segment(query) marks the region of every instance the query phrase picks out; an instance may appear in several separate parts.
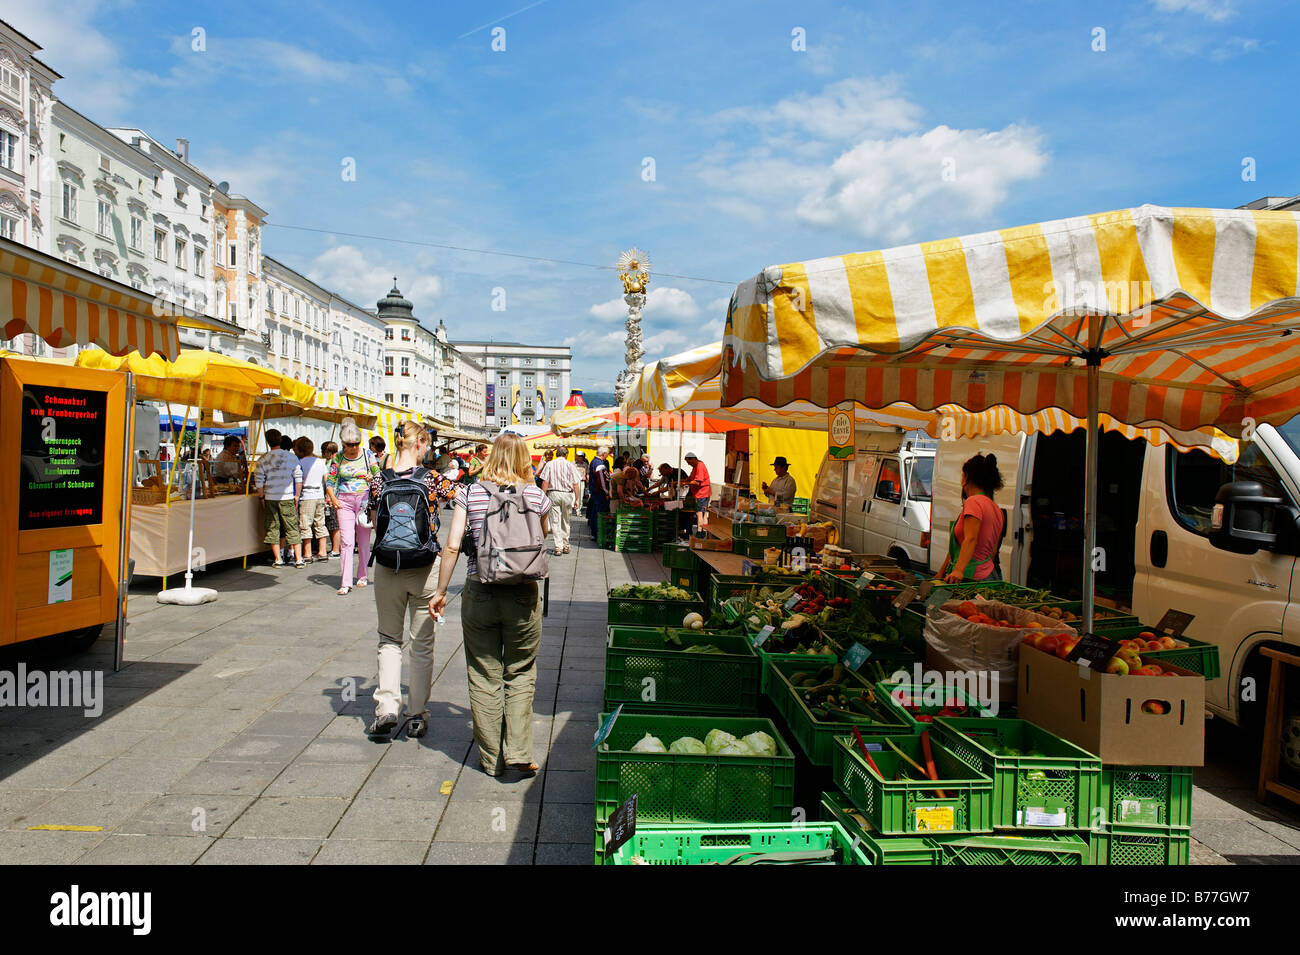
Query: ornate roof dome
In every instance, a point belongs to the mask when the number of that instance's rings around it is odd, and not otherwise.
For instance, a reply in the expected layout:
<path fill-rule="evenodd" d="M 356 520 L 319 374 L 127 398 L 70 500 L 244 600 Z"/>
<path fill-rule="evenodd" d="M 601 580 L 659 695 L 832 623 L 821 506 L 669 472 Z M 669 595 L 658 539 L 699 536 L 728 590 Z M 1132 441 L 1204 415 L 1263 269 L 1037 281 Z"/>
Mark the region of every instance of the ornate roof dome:
<path fill-rule="evenodd" d="M 394 277 L 394 286 L 386 296 L 377 302 L 377 316 L 382 319 L 391 320 L 405 319 L 414 321 L 413 304 L 402 296 L 396 285 L 396 277 Z"/>

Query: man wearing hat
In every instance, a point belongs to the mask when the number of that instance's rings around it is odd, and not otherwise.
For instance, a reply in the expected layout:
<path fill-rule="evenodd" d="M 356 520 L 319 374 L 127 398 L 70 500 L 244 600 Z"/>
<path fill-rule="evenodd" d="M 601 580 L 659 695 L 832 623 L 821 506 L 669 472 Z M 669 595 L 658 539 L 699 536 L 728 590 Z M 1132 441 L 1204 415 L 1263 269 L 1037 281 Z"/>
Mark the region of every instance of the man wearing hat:
<path fill-rule="evenodd" d="M 684 459 L 691 469 L 687 484 L 690 494 L 695 500 L 698 508 L 703 509 L 707 504 L 711 496 L 711 486 L 709 473 L 705 465 L 697 456 L 694 451 L 690 451 L 685 454 Z"/>
<path fill-rule="evenodd" d="M 772 463 L 777 476 L 770 485 L 764 482 L 761 487 L 771 503 L 778 507 L 790 507 L 796 494 L 796 481 L 789 473 L 789 465 L 787 459 L 783 456 L 777 456 Z"/>

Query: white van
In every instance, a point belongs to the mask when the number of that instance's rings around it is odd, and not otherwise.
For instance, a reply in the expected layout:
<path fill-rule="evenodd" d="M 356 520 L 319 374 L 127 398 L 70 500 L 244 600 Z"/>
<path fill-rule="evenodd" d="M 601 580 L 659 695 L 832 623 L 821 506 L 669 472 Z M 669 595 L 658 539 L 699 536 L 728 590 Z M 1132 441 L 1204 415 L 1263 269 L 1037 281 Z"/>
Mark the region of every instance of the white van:
<path fill-rule="evenodd" d="M 1155 624 L 1169 608 L 1194 614 L 1185 636 L 1218 645 L 1222 677 L 1207 684 L 1207 708 L 1233 722 L 1259 727 L 1266 702 L 1267 671 L 1258 652 L 1263 645 L 1300 645 L 1300 591 L 1300 418 L 1279 429 L 1260 425 L 1234 467 L 1198 450 L 1183 452 L 1105 433 L 1099 450 L 1097 543 L 1105 563 L 1096 576 L 1098 598 L 1131 609 L 1143 623 Z M 1067 435 L 999 435 L 942 442 L 936 460 L 931 565 L 940 566 L 947 552 L 950 523 L 959 507 L 961 464 L 976 452 L 995 452 L 1006 487 L 994 497 L 1010 518 L 1000 556 L 1004 579 L 1034 587 L 1049 587 L 1063 595 L 1078 596 L 1082 586 L 1084 430 Z"/>
<path fill-rule="evenodd" d="M 832 521 L 842 528 L 840 545 L 856 553 L 892 555 L 901 566 L 924 570 L 929 559 L 931 481 L 934 467 L 935 445 L 928 437 L 891 432 L 858 430 L 854 458 L 847 462 L 824 456 L 809 506 L 814 519 Z"/>

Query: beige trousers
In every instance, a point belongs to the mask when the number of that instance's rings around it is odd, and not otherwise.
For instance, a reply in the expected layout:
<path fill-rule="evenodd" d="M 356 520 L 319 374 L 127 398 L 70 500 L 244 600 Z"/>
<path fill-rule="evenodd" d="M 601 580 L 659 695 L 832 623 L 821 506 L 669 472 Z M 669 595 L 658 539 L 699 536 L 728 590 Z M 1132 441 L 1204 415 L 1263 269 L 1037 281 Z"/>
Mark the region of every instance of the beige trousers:
<path fill-rule="evenodd" d="M 430 565 L 396 571 L 376 563 L 373 567 L 373 583 L 378 615 L 378 660 L 379 686 L 375 694 L 375 716 L 402 716 L 401 670 L 407 617 L 410 625 L 410 673 L 407 713 L 412 714 L 424 713 L 432 687 L 435 632 L 435 622 L 428 609 L 428 603 L 436 591 L 440 559 Z"/>
<path fill-rule="evenodd" d="M 532 581 L 515 585 L 486 585 L 468 575 L 462 596 L 461 617 L 474 731 L 483 770 L 499 775 L 507 764 L 532 762 L 533 734 L 533 702 L 536 680 L 536 661 L 542 634 L 542 604 L 539 584 Z"/>
<path fill-rule="evenodd" d="M 552 508 L 548 517 L 552 531 L 554 547 L 557 552 L 569 548 L 570 530 L 570 520 L 573 510 L 572 503 L 574 499 L 573 491 L 559 491 L 553 490 L 548 492 L 548 496 L 552 504 Z"/>

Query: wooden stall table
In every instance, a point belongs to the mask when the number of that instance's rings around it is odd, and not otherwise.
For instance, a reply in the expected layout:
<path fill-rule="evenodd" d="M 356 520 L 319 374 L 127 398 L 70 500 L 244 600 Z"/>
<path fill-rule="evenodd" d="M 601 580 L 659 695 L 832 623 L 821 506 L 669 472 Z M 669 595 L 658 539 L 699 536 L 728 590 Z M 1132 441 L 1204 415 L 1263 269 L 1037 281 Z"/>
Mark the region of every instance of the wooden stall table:
<path fill-rule="evenodd" d="M 263 519 L 257 495 L 224 494 L 208 498 L 199 498 L 194 503 L 194 541 L 196 552 L 196 566 L 265 552 Z M 136 560 L 135 574 L 164 578 L 187 570 L 190 501 L 175 500 L 170 508 L 164 503 L 145 505 L 133 504 L 131 509 L 130 554 Z"/>
<path fill-rule="evenodd" d="M 692 553 L 700 560 L 711 567 L 714 573 L 725 575 L 740 575 L 744 573 L 743 565 L 748 562 L 757 566 L 762 563 L 729 551 L 722 551 L 700 550 L 692 548 Z"/>
<path fill-rule="evenodd" d="M 1300 656 L 1270 647 L 1265 647 L 1260 650 L 1262 655 L 1272 660 L 1257 797 L 1263 803 L 1270 793 L 1280 796 L 1294 803 L 1300 803 L 1300 789 L 1279 781 L 1278 772 L 1281 756 L 1282 737 L 1287 669 L 1291 667 L 1300 667 Z"/>

